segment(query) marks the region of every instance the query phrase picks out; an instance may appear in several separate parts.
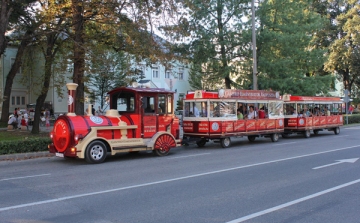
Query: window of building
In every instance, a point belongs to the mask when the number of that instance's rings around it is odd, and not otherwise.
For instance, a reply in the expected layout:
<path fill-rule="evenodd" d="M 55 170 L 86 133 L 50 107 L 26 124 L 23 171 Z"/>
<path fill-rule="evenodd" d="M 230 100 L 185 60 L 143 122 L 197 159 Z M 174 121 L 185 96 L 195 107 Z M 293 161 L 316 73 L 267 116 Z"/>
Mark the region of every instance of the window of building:
<path fill-rule="evenodd" d="M 165 79 L 166 78 L 170 79 L 171 72 L 170 71 L 166 71 L 165 75 Z"/>
<path fill-rule="evenodd" d="M 159 72 L 157 67 L 153 67 L 152 70 L 153 68 L 152 72 L 153 70 L 152 74 L 153 72 L 153 78 L 159 78 Z"/>
<path fill-rule="evenodd" d="M 183 68 L 179 68 L 179 73 L 178 77 L 179 75 L 179 80 L 183 80 L 184 78 L 184 69 Z"/>
<path fill-rule="evenodd" d="M 15 105 L 15 97 L 13 95 L 11 99 L 11 104 L 14 105 Z"/>

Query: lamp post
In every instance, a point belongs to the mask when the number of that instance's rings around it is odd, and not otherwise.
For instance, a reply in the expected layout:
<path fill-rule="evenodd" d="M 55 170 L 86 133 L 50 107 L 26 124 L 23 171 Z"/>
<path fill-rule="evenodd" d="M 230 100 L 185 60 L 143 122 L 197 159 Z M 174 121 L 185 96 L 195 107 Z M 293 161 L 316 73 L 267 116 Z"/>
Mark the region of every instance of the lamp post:
<path fill-rule="evenodd" d="M 257 67 L 256 50 L 256 43 L 255 26 L 255 11 L 254 0 L 252 0 L 251 4 L 252 12 L 252 36 L 253 54 L 253 90 L 257 90 L 258 86 L 257 85 Z"/>

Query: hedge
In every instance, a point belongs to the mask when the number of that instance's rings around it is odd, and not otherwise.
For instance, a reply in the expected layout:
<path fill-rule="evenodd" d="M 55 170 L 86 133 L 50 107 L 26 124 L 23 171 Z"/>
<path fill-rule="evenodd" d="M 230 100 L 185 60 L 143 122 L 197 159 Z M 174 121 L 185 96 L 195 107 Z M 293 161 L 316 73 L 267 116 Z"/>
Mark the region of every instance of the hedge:
<path fill-rule="evenodd" d="M 348 117 L 348 124 L 351 124 L 360 123 L 360 114 L 351 114 L 353 115 L 343 115 L 343 122 L 345 126 L 346 122 L 346 116 Z"/>
<path fill-rule="evenodd" d="M 30 138 L 28 139 L 16 141 L 6 141 L 0 142 L 0 155 L 10 154 L 19 153 L 33 152 L 46 151 L 48 150 L 47 146 L 52 142 L 49 138 Z"/>

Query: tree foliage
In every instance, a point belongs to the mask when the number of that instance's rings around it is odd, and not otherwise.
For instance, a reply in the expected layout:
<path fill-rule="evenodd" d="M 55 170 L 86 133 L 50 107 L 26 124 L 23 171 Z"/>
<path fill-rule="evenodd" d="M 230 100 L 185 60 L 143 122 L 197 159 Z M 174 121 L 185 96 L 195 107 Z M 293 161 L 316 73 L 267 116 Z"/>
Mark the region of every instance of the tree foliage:
<path fill-rule="evenodd" d="M 283 1 L 276 0 L 272 1 L 263 1 L 259 7 L 257 14 L 259 22 L 257 41 L 258 69 L 259 73 L 259 85 L 264 89 L 271 89 L 286 93 L 297 95 L 313 95 L 321 93 L 327 93 L 331 82 L 331 76 L 324 76 L 319 71 L 326 59 L 324 55 L 326 51 L 322 49 L 314 47 L 313 34 L 322 29 L 324 21 L 318 14 L 312 11 L 310 2 L 306 0 L 292 1 Z"/>

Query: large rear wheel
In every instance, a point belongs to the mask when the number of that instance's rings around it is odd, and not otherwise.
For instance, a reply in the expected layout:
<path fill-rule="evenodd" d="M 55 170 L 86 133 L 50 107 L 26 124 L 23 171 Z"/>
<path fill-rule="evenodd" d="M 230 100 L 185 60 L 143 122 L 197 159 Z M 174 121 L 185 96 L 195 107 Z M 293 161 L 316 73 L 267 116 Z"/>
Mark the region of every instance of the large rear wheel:
<path fill-rule="evenodd" d="M 334 128 L 334 131 L 335 135 L 341 134 L 340 133 L 340 129 L 341 128 L 338 127 Z"/>
<path fill-rule="evenodd" d="M 221 145 L 223 148 L 227 148 L 231 146 L 231 141 L 229 137 L 225 137 L 227 138 L 222 138 L 221 141 Z"/>
<path fill-rule="evenodd" d="M 156 139 L 154 146 L 154 151 L 153 151 L 156 155 L 161 156 L 165 156 L 169 154 L 170 148 L 175 147 L 176 147 L 176 143 L 172 136 L 165 134 L 161 135 Z"/>
<path fill-rule="evenodd" d="M 91 163 L 96 164 L 101 163 L 106 159 L 107 153 L 107 147 L 104 142 L 103 142 L 99 140 L 95 140 L 88 145 L 85 152 L 85 160 L 89 163 Z"/>

